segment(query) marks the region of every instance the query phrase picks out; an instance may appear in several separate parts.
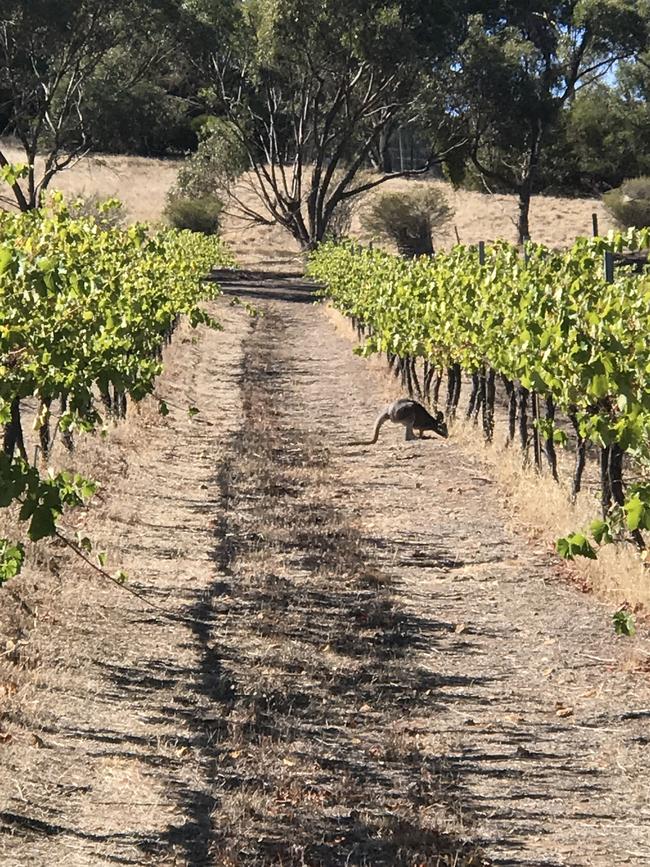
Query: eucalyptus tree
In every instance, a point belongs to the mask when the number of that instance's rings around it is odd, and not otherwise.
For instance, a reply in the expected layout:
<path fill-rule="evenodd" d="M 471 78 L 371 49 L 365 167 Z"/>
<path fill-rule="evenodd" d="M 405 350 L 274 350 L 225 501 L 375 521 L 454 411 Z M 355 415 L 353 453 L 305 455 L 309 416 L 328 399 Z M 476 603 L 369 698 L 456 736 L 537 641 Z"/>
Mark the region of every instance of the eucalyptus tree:
<path fill-rule="evenodd" d="M 138 61 L 132 64 L 129 79 L 122 84 L 126 89 L 143 77 L 160 56 L 166 31 L 172 31 L 179 9 L 176 0 L 26 0 L 3 0 L 0 16 L 0 135 L 15 136 L 25 154 L 25 165 L 19 169 L 11 165 L 0 144 L 0 179 L 8 184 L 11 194 L 0 198 L 24 211 L 38 207 L 43 193 L 57 173 L 70 166 L 87 152 L 91 144 L 86 113 L 86 87 L 111 52 L 126 50 Z M 36 165 L 39 154 L 43 156 L 42 167 Z"/>
<path fill-rule="evenodd" d="M 465 34 L 466 14 L 463 2 L 444 0 L 435 4 L 416 0 L 242 0 L 238 8 L 239 20 L 235 37 L 215 50 L 212 59 L 212 102 L 215 112 L 226 121 L 252 185 L 254 198 L 240 196 L 237 185 L 230 184 L 229 193 L 239 212 L 255 222 L 283 225 L 304 248 L 312 248 L 324 237 L 337 211 L 363 192 L 396 177 L 426 172 L 442 155 L 433 153 L 414 170 L 393 172 L 371 177 L 361 175 L 386 133 L 398 122 L 408 123 L 415 109 L 415 99 L 424 78 L 437 66 L 446 62 Z"/>
<path fill-rule="evenodd" d="M 600 192 L 618 186 L 627 178 L 650 174 L 650 105 L 647 100 L 627 79 L 627 74 L 620 70 L 615 86 L 600 82 L 593 87 L 584 89 L 577 97 L 566 115 L 565 132 L 565 144 L 570 149 L 571 161 L 581 183 L 593 192 Z"/>
<path fill-rule="evenodd" d="M 602 78 L 622 61 L 636 56 L 647 46 L 650 21 L 650 7 L 646 0 L 545 0 L 533 4 L 498 0 L 486 4 L 484 11 L 472 17 L 468 32 L 446 79 L 454 122 L 463 128 L 467 139 L 466 156 L 487 183 L 516 193 L 518 197 L 517 227 L 520 242 L 530 236 L 529 219 L 530 200 L 536 185 L 543 152 L 563 110 L 581 88 Z"/>

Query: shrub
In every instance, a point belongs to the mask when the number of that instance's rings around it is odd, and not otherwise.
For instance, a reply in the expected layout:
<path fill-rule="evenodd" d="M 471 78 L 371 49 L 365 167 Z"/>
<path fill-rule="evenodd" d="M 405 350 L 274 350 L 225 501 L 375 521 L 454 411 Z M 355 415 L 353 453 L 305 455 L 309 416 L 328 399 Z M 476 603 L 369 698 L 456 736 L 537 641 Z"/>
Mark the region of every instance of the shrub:
<path fill-rule="evenodd" d="M 604 194 L 603 201 L 607 209 L 617 221 L 627 227 L 643 228 L 650 226 L 650 175 L 624 181 L 621 186 Z"/>
<path fill-rule="evenodd" d="M 126 221 L 126 216 L 124 206 L 120 200 L 115 198 L 105 199 L 97 194 L 92 194 L 85 197 L 81 196 L 72 201 L 68 207 L 69 214 L 74 219 L 82 217 L 92 217 L 101 229 L 119 228 L 123 227 Z"/>
<path fill-rule="evenodd" d="M 165 214 L 170 224 L 176 229 L 187 229 L 209 235 L 218 233 L 220 215 L 223 208 L 223 202 L 215 195 L 206 195 L 194 198 L 187 198 L 176 195 L 169 197 L 165 210 Z"/>
<path fill-rule="evenodd" d="M 450 219 L 454 212 L 440 188 L 428 185 L 411 189 L 398 191 L 388 191 L 375 195 L 365 209 L 361 217 L 361 223 L 365 230 L 377 238 L 393 241 L 402 256 L 415 256 L 433 253 L 432 232 Z"/>

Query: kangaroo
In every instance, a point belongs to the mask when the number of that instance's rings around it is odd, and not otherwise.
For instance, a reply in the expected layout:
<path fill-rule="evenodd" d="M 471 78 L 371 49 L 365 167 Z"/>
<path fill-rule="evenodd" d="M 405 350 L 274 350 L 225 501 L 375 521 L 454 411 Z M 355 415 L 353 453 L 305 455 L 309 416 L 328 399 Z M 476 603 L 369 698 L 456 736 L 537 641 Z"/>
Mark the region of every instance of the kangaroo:
<path fill-rule="evenodd" d="M 403 398 L 397 400 L 388 406 L 376 419 L 372 440 L 355 444 L 362 445 L 368 445 L 375 444 L 378 440 L 380 428 L 388 420 L 405 426 L 405 441 L 414 440 L 414 430 L 418 431 L 421 439 L 424 431 L 432 431 L 444 438 L 448 438 L 448 429 L 442 412 L 438 412 L 433 416 L 419 403 L 411 399 Z"/>

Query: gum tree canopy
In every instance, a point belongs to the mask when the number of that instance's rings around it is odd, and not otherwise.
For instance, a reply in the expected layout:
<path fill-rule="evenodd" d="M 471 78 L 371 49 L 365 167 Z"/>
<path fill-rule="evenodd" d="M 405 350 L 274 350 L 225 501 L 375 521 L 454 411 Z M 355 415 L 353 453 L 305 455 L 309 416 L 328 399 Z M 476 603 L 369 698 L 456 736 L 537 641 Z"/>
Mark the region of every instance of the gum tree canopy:
<path fill-rule="evenodd" d="M 238 32 L 228 46 L 213 55 L 213 110 L 225 118 L 236 136 L 256 197 L 254 205 L 235 196 L 239 211 L 256 222 L 282 224 L 307 249 L 322 240 L 337 209 L 361 192 L 407 172 L 360 180 L 359 174 L 385 130 L 398 119 L 408 120 L 423 76 L 448 59 L 465 34 L 465 5 L 455 0 L 281 0 L 241 0 Z M 437 158 L 433 156 L 419 171 L 426 171 Z"/>
<path fill-rule="evenodd" d="M 519 196 L 518 232 L 520 242 L 529 236 L 529 208 L 542 152 L 561 112 L 579 89 L 598 80 L 624 59 L 635 57 L 647 45 L 650 22 L 650 5 L 647 0 L 540 0 L 534 4 L 500 0 L 487 0 L 481 13 L 471 17 L 468 32 L 446 80 L 455 114 L 469 143 L 466 154 L 484 179 Z"/>
<path fill-rule="evenodd" d="M 69 166 L 90 148 L 86 114 L 86 87 L 110 53 L 116 49 L 130 51 L 138 59 L 123 87 L 131 86 L 142 77 L 161 54 L 166 35 L 175 25 L 180 9 L 179 0 L 15 0 L 3 0 L 0 9 L 0 135 L 13 135 L 20 143 L 25 155 L 25 167 L 19 171 L 9 164 L 0 144 L 0 186 L 6 181 L 13 195 L 0 197 L 25 212 L 38 207 L 43 193 L 56 173 Z M 43 166 L 37 170 L 36 158 L 43 155 Z"/>

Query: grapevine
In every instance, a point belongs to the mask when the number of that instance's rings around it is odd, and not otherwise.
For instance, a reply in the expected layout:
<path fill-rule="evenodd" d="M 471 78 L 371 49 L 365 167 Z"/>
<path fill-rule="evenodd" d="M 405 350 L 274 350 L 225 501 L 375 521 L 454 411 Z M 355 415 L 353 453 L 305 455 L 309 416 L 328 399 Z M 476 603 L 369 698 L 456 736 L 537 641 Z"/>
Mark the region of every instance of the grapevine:
<path fill-rule="evenodd" d="M 591 528 L 595 544 L 603 544 L 627 534 L 642 547 L 641 529 L 650 529 L 650 484 L 642 482 L 626 489 L 623 483 L 623 457 L 642 468 L 650 465 L 650 273 L 632 274 L 621 268 L 612 284 L 606 280 L 602 270 L 603 253 L 650 248 L 650 229 L 613 233 L 606 238 L 578 239 L 570 250 L 559 252 L 538 244 L 527 243 L 524 259 L 517 247 L 500 241 L 482 250 L 460 245 L 445 253 L 409 260 L 351 242 L 322 244 L 310 258 L 309 274 L 323 285 L 322 293 L 341 312 L 352 319 L 363 339 L 362 354 L 384 353 L 409 390 L 431 398 L 431 384 L 435 378 L 434 403 L 443 374 L 447 373 L 447 413 L 453 417 L 458 404 L 462 370 L 473 382 L 468 414 L 476 418 L 481 412 L 486 440 L 493 438 L 495 381 L 502 380 L 509 402 L 508 443 L 519 437 L 526 461 L 532 443 L 534 464 L 541 470 L 543 454 L 557 480 L 556 446 L 565 444 L 566 436 L 556 423 L 556 412 L 561 412 L 573 425 L 578 445 L 572 495 L 580 489 L 587 445 L 596 444 L 601 454 L 602 516 Z M 557 544 L 563 556 L 595 556 L 595 549 L 585 535 L 575 534 Z M 423 384 L 416 375 L 415 359 L 423 362 Z"/>
<path fill-rule="evenodd" d="M 46 468 L 54 437 L 59 430 L 66 445 L 72 448 L 74 431 L 94 431 L 108 416 L 124 417 L 128 399 L 138 401 L 153 393 L 165 343 L 169 342 L 181 315 L 193 325 L 219 326 L 200 304 L 218 294 L 216 283 L 202 280 L 215 266 L 233 264 L 221 241 L 184 231 L 167 230 L 151 233 L 144 223 L 124 229 L 104 227 L 91 217 L 72 218 L 61 196 L 54 196 L 48 208 L 21 214 L 0 212 L 0 422 L 5 428 L 0 460 L 0 507 L 19 506 L 19 519 L 27 523 L 27 537 L 33 541 L 56 534 L 57 521 L 66 507 L 82 504 L 94 493 L 95 484 L 72 471 L 55 472 Z M 42 470 L 30 463 L 24 442 L 21 409 L 28 398 L 36 398 L 39 408 L 35 424 L 39 434 Z M 1 539 L 0 544 L 0 583 L 18 573 L 24 557 L 23 542 Z M 61 408 L 56 431 L 51 429 L 51 407 L 56 400 Z"/>

